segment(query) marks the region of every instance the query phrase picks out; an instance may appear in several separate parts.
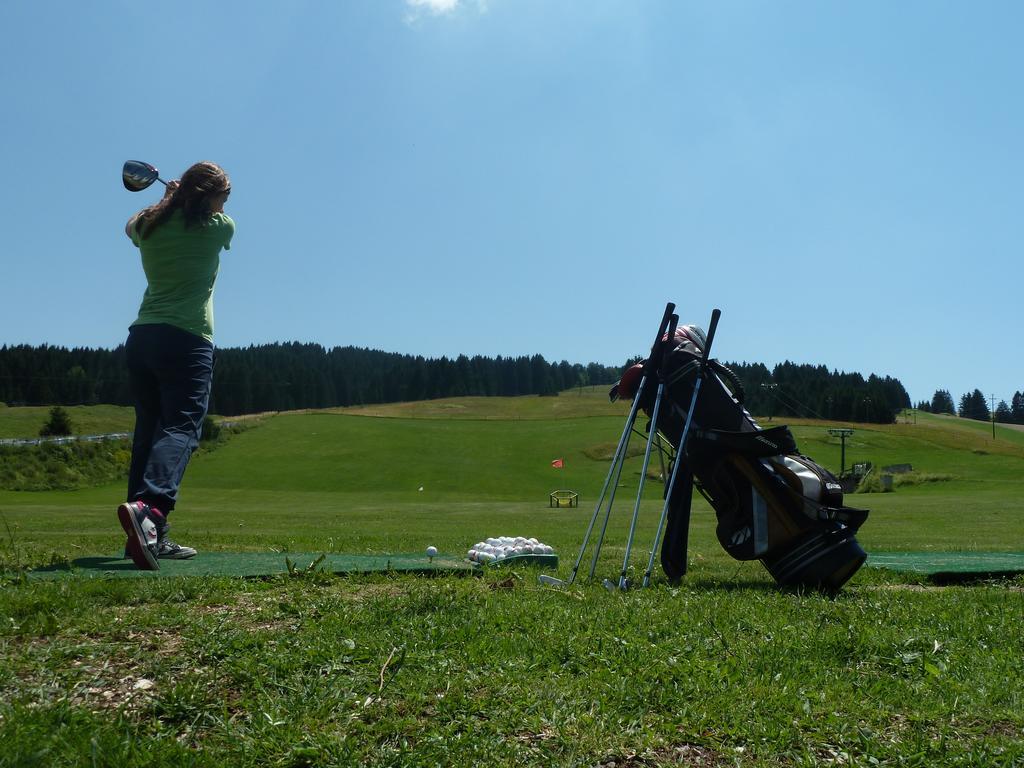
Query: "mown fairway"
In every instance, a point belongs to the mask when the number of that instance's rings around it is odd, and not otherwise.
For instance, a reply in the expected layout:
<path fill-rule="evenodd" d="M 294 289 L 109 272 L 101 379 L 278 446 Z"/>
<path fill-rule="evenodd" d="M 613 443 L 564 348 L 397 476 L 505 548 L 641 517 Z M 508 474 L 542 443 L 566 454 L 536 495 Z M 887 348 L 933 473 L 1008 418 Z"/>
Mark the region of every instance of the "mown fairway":
<path fill-rule="evenodd" d="M 482 578 L 308 575 L 259 581 L 200 578 L 140 582 L 73 579 L 41 584 L 20 575 L 23 567 L 119 551 L 123 537 L 112 512 L 124 491 L 115 486 L 67 492 L 0 493 L 0 561 L 6 570 L 0 608 L 0 765 L 878 765 L 1012 765 L 1024 761 L 1024 651 L 1021 579 L 936 589 L 917 577 L 863 569 L 838 599 L 780 593 L 759 564 L 730 561 L 714 538 L 713 513 L 701 502 L 695 507 L 689 574 L 682 584 L 616 595 L 588 582 L 563 592 L 540 588 L 532 571 L 493 571 Z M 463 551 L 480 538 L 504 534 L 535 536 L 555 546 L 567 575 L 607 470 L 606 456 L 622 429 L 626 408 L 588 391 L 552 398 L 470 399 L 270 417 L 193 460 L 174 522 L 175 537 L 202 550 L 320 552 Z M 1024 550 L 1024 434 L 1001 429 L 993 442 L 987 426 L 919 415 L 917 424 L 854 428 L 846 462 L 910 463 L 924 476 L 946 478 L 885 494 L 853 495 L 848 503 L 873 510 L 860 538 L 867 551 L 910 549 Z M 641 465 L 634 456 L 624 476 L 598 576 L 617 573 Z M 832 469 L 839 466 L 839 445 L 818 422 L 794 426 L 801 449 Z M 660 510 L 660 485 L 648 483 L 633 566 L 639 569 Z M 0 438 L 32 433 L 22 409 L 0 410 Z M 581 492 L 579 510 L 549 510 L 546 495 L 558 487 Z"/>

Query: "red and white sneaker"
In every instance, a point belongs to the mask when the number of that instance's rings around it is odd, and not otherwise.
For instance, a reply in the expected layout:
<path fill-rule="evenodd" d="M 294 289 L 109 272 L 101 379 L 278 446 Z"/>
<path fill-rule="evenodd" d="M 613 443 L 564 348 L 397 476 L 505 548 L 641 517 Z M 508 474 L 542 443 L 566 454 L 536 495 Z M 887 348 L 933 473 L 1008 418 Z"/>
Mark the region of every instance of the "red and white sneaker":
<path fill-rule="evenodd" d="M 158 518 L 146 503 L 138 501 L 121 504 L 117 511 L 119 520 L 127 535 L 126 550 L 137 567 L 142 570 L 160 570 L 157 558 L 158 536 Z"/>

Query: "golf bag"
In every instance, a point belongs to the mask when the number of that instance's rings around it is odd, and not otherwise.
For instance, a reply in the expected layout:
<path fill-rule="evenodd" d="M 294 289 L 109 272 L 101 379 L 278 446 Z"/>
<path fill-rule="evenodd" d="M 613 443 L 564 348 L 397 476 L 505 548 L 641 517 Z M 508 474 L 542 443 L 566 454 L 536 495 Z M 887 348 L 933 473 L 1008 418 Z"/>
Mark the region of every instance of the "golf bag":
<path fill-rule="evenodd" d="M 657 387 L 664 386 L 656 424 L 651 424 L 675 449 L 677 467 L 666 490 L 668 501 L 665 532 L 661 550 L 661 565 L 671 580 L 685 575 L 692 490 L 695 486 L 711 505 L 717 516 L 716 536 L 727 553 L 739 561 L 759 559 L 781 586 L 838 591 L 863 564 L 867 556 L 854 536 L 869 512 L 844 506 L 841 485 L 833 474 L 799 452 L 792 433 L 785 425 L 763 430 L 743 407 L 744 392 L 737 375 L 716 360 L 702 361 L 706 338 L 696 326 L 681 326 L 665 342 L 658 360 L 649 360 L 628 369 L 611 393 L 612 399 L 638 397 L 639 407 L 652 419 Z"/>

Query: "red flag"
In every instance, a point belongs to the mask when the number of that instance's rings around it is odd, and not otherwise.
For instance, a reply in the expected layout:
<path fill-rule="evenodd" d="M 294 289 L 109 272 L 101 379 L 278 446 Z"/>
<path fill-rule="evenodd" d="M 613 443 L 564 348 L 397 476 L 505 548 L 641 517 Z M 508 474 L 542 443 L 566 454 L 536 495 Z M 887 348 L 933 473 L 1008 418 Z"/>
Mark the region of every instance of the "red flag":
<path fill-rule="evenodd" d="M 554 468 L 564 468 L 564 463 L 563 459 L 559 458 L 552 461 L 550 465 Z"/>

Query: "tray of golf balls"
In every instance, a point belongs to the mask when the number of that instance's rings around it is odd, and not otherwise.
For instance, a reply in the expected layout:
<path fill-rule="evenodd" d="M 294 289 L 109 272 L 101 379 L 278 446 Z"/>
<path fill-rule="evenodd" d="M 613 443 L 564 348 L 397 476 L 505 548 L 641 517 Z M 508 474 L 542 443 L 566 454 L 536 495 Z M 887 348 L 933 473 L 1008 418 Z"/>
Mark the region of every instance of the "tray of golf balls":
<path fill-rule="evenodd" d="M 467 553 L 467 559 L 475 565 L 482 567 L 491 566 L 503 566 L 525 564 L 554 568 L 558 568 L 558 557 L 553 548 L 535 538 L 502 536 L 488 538 L 475 544 Z"/>

